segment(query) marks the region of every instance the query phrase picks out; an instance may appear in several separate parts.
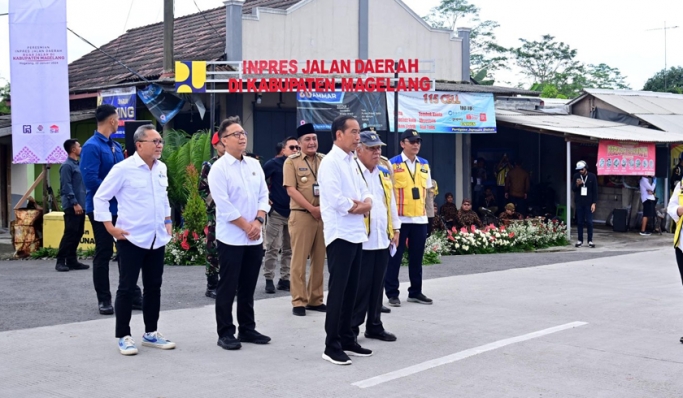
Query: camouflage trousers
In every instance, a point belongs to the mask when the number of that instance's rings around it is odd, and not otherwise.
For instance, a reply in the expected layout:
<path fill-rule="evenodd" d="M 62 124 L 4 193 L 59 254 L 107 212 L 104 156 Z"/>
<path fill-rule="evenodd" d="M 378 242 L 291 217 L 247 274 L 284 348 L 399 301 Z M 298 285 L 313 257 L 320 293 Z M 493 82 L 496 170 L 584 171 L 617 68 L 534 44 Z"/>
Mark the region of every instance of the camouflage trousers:
<path fill-rule="evenodd" d="M 206 260 L 206 277 L 219 276 L 219 269 L 218 252 L 215 233 L 215 222 L 210 222 L 207 226 L 207 231 Z"/>

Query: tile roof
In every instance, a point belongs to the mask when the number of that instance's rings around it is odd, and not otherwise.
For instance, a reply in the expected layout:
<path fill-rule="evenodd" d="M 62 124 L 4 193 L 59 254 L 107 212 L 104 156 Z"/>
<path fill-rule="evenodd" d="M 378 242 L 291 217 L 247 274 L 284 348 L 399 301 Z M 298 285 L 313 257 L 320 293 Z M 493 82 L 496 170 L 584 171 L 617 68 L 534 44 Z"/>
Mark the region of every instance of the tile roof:
<path fill-rule="evenodd" d="M 175 18 L 174 29 L 174 60 L 216 60 L 223 56 L 225 49 L 225 6 L 181 17 Z M 156 80 L 161 74 L 163 67 L 163 22 L 127 30 L 125 34 L 102 46 L 102 50 L 113 56 L 147 79 Z M 70 91 L 86 91 L 109 85 L 142 80 L 97 50 L 93 51 L 69 64 L 69 79 Z M 255 7 L 286 9 L 302 0 L 246 0 L 242 10 L 244 14 L 251 13 Z"/>

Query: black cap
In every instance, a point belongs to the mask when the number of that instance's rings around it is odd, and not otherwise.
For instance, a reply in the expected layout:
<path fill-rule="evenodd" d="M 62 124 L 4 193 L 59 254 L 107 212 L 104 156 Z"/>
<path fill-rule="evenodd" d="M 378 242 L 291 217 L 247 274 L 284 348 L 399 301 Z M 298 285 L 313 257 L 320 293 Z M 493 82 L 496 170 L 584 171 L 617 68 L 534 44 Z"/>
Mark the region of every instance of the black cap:
<path fill-rule="evenodd" d="M 313 124 L 309 123 L 305 123 L 307 124 L 300 125 L 297 129 L 297 138 L 299 138 L 305 135 L 312 134 L 316 134 Z"/>
<path fill-rule="evenodd" d="M 95 115 L 97 122 L 102 122 L 104 121 L 110 116 L 117 113 L 116 108 L 113 106 L 109 104 L 105 104 L 101 105 L 96 108 Z"/>
<path fill-rule="evenodd" d="M 381 146 L 387 145 L 383 142 L 382 142 L 378 134 L 372 131 L 363 131 L 360 135 L 360 142 L 366 146 L 370 147 Z"/>
<path fill-rule="evenodd" d="M 417 131 L 413 129 L 407 129 L 402 133 L 401 137 L 401 141 L 403 141 L 407 139 L 411 141 L 421 140 L 421 137 Z"/>

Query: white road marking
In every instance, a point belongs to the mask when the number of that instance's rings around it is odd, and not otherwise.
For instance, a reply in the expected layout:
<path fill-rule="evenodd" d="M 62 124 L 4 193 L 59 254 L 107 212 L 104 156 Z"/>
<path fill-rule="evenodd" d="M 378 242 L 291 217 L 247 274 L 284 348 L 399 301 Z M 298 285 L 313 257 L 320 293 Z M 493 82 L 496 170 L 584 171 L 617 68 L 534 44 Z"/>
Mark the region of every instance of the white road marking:
<path fill-rule="evenodd" d="M 443 365 L 451 363 L 512 344 L 529 340 L 562 331 L 586 325 L 588 323 L 577 321 L 523 335 L 501 340 L 439 358 L 431 360 L 412 366 L 357 382 L 352 384 L 360 388 L 367 388 L 375 386 L 397 379 L 408 376 Z"/>

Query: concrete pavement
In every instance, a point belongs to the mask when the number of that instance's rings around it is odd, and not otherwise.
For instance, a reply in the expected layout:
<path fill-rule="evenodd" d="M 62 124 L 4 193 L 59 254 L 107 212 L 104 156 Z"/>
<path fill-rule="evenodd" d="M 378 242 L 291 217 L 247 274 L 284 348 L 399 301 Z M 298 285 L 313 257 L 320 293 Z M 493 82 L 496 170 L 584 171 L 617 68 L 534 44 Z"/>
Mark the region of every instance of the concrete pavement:
<path fill-rule="evenodd" d="M 400 338 L 393 344 L 359 339 L 361 344 L 376 351 L 372 358 L 354 358 L 352 367 L 336 367 L 322 360 L 324 314 L 315 313 L 301 318 L 290 316 L 288 296 L 256 301 L 257 329 L 274 338 L 268 346 L 244 345 L 241 351 L 227 352 L 216 346 L 215 324 L 212 306 L 163 311 L 159 329 L 179 345 L 173 352 L 142 347 L 136 357 L 122 357 L 117 351 L 113 334 L 114 318 L 2 332 L 0 338 L 0 397 L 199 397 L 220 396 L 279 397 L 631 397 L 680 397 L 683 393 L 683 346 L 677 341 L 683 333 L 681 318 L 683 291 L 671 248 L 576 262 L 438 278 L 425 281 L 425 288 L 435 300 L 433 307 L 407 303 L 383 318 L 387 328 Z M 503 346 L 436 367 L 419 365 L 471 349 L 578 321 L 588 324 Z M 424 370 L 364 389 L 353 384 L 417 365 Z M 141 314 L 133 317 L 134 338 L 139 341 L 143 330 Z"/>

